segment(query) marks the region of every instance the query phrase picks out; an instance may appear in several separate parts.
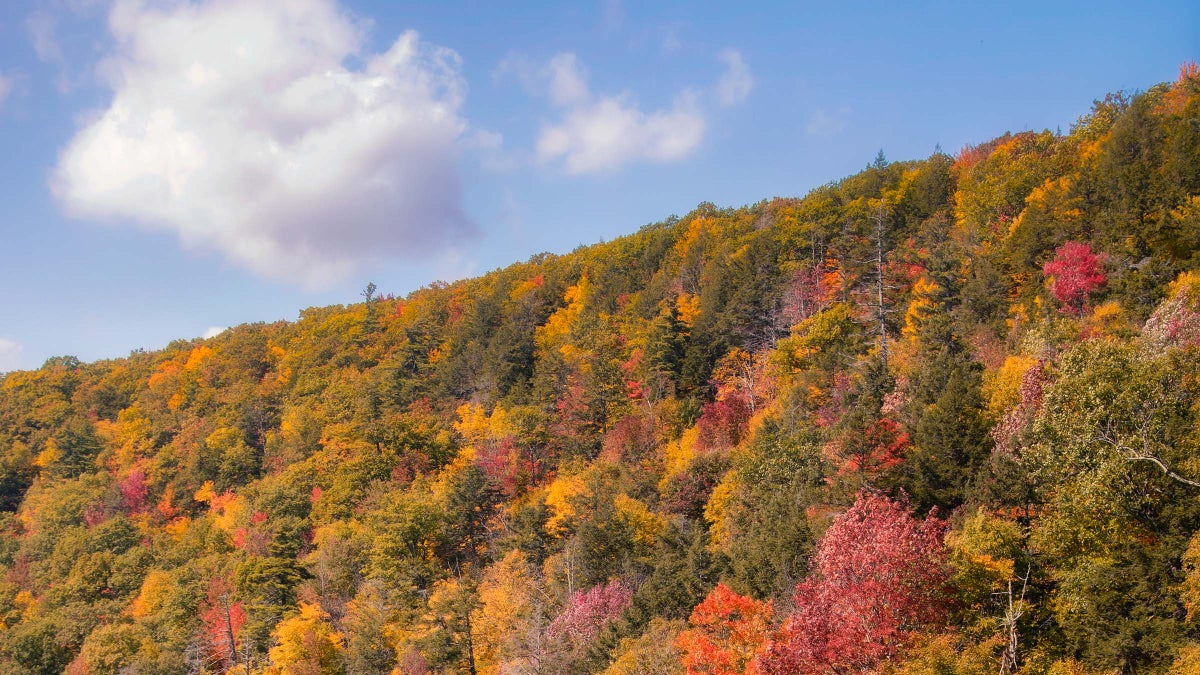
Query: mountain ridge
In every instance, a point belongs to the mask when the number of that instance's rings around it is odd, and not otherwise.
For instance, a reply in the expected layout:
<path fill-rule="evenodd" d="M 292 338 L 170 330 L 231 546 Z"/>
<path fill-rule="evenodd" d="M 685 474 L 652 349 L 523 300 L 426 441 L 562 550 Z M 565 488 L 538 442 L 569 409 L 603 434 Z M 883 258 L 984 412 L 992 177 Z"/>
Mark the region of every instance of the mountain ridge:
<path fill-rule="evenodd" d="M 1067 134 L 1025 131 L 922 160 L 889 163 L 881 155 L 861 172 L 793 197 L 727 209 L 708 204 L 618 238 L 560 255 L 542 253 L 474 278 L 427 286 L 400 298 L 364 291 L 364 302 L 305 309 L 295 321 L 242 324 L 217 335 L 87 364 L 66 356 L 0 378 L 0 670 L 16 672 L 610 672 L 1188 672 L 1200 652 L 1200 631 L 1191 614 L 1200 586 L 1200 505 L 1191 491 L 1200 474 L 1200 74 L 1189 64 L 1174 83 L 1100 100 Z"/>

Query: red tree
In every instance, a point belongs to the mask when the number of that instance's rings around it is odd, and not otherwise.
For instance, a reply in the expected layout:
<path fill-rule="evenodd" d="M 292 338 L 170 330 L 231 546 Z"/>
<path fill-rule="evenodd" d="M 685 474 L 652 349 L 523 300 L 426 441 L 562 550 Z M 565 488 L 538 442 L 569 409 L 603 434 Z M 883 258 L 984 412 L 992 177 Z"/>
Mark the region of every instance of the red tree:
<path fill-rule="evenodd" d="M 740 443 L 747 429 L 751 416 L 751 409 L 745 398 L 739 395 L 732 394 L 723 399 L 704 404 L 701 415 L 697 422 L 698 435 L 696 443 L 697 450 L 703 452 L 728 449 Z"/>
<path fill-rule="evenodd" d="M 948 607 L 948 570 L 942 538 L 947 524 L 933 517 L 919 522 L 909 514 L 906 506 L 876 494 L 861 492 L 853 507 L 836 519 L 819 544 L 812 575 L 797 586 L 794 598 L 795 610 L 759 656 L 758 665 L 762 673 L 834 673 L 871 670 L 903 647 L 920 627 L 944 622 Z"/>
<path fill-rule="evenodd" d="M 834 441 L 826 446 L 826 454 L 838 467 L 838 474 L 858 474 L 872 478 L 883 471 L 900 463 L 910 443 L 908 435 L 897 422 L 883 417 L 870 423 L 856 432 Z"/>
<path fill-rule="evenodd" d="M 211 580 L 208 589 L 206 600 L 202 606 L 200 616 L 203 626 L 202 640 L 207 666 L 218 672 L 224 672 L 238 664 L 238 638 L 247 616 L 242 604 L 232 599 L 232 589 L 228 580 L 219 577 Z"/>
<path fill-rule="evenodd" d="M 772 613 L 771 601 L 761 602 L 734 592 L 724 584 L 718 584 L 699 605 L 695 607 L 689 619 L 690 629 L 678 634 L 675 645 L 683 654 L 683 663 L 689 675 L 741 675 L 747 672 L 755 673 L 753 658 L 765 639 Z"/>
<path fill-rule="evenodd" d="M 1063 306 L 1060 311 L 1073 313 L 1082 318 L 1083 309 L 1090 294 L 1103 287 L 1106 282 L 1106 277 L 1103 267 L 1103 257 L 1094 253 L 1086 243 L 1070 241 L 1057 248 L 1055 258 L 1044 265 L 1043 272 L 1045 276 L 1052 278 L 1051 292 Z"/>

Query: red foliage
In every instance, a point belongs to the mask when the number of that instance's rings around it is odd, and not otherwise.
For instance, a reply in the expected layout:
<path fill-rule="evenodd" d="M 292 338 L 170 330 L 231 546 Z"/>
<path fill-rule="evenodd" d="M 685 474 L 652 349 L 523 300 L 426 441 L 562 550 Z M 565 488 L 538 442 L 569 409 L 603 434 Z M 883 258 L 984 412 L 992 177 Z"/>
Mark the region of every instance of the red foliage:
<path fill-rule="evenodd" d="M 606 434 L 603 441 L 602 456 L 605 460 L 616 462 L 620 461 L 637 462 L 645 458 L 653 448 L 654 435 L 651 418 L 636 414 L 631 414 L 619 419 Z"/>
<path fill-rule="evenodd" d="M 549 427 L 550 435 L 549 443 L 552 453 L 561 456 L 575 454 L 580 446 L 586 446 L 596 431 L 596 425 L 592 417 L 592 409 L 588 392 L 585 387 L 572 377 L 564 392 L 555 403 L 557 414 Z"/>
<path fill-rule="evenodd" d="M 839 474 L 858 473 L 873 475 L 898 464 L 903 460 L 904 453 L 910 444 L 908 435 L 897 422 L 883 417 L 869 424 L 857 434 L 851 434 L 830 443 L 826 449 L 829 458 L 837 464 Z"/>
<path fill-rule="evenodd" d="M 232 599 L 232 588 L 225 578 L 215 578 L 210 581 L 206 599 L 201 608 L 200 616 L 203 628 L 204 645 L 208 662 L 217 666 L 218 671 L 223 672 L 237 663 L 237 640 L 246 621 L 247 616 L 242 604 Z"/>
<path fill-rule="evenodd" d="M 934 517 L 919 522 L 909 514 L 906 506 L 879 495 L 861 492 L 853 507 L 836 519 L 819 544 L 812 575 L 797 586 L 794 597 L 795 610 L 758 657 L 762 673 L 831 673 L 868 671 L 904 647 L 918 629 L 945 621 L 948 608 L 948 570 L 943 542 L 946 523 Z"/>
<path fill-rule="evenodd" d="M 784 294 L 782 311 L 785 321 L 790 325 L 794 325 L 827 307 L 835 292 L 824 279 L 821 267 L 817 265 L 811 265 L 794 272 Z"/>
<path fill-rule="evenodd" d="M 746 431 L 751 415 L 749 405 L 741 395 L 731 394 L 722 400 L 714 401 L 703 406 L 701 415 L 697 422 L 697 435 L 696 448 L 700 451 L 707 451 L 727 449 L 740 443 Z"/>
<path fill-rule="evenodd" d="M 513 497 L 528 477 L 528 472 L 523 476 L 523 469 L 532 468 L 523 466 L 522 455 L 513 436 L 506 436 L 497 442 L 488 442 L 477 450 L 477 463 L 489 480 L 507 498 Z"/>
<path fill-rule="evenodd" d="M 683 663 L 689 675 L 736 675 L 759 672 L 753 659 L 766 637 L 773 610 L 771 601 L 762 602 L 737 594 L 722 583 L 717 585 L 700 604 L 695 607 L 689 619 L 690 629 L 679 633 L 675 645 L 683 654 Z"/>
<path fill-rule="evenodd" d="M 1043 266 L 1043 274 L 1052 279 L 1051 293 L 1063 305 L 1060 311 L 1082 317 L 1084 307 L 1089 295 L 1103 287 L 1107 281 L 1103 266 L 1103 257 L 1092 252 L 1091 248 L 1085 243 L 1070 241 L 1057 248 L 1055 258 Z"/>
<path fill-rule="evenodd" d="M 145 481 L 145 472 L 140 468 L 134 467 L 126 477 L 119 482 L 119 488 L 121 495 L 121 503 L 128 513 L 135 514 L 142 512 L 146 506 L 146 498 L 149 491 Z"/>
<path fill-rule="evenodd" d="M 232 537 L 232 544 L 239 550 L 255 555 L 268 555 L 272 534 L 269 530 L 261 528 L 247 528 L 243 527 L 235 530 Z"/>
<path fill-rule="evenodd" d="M 566 638 L 578 645 L 590 643 L 608 623 L 614 621 L 629 604 L 632 598 L 632 588 L 626 583 L 619 581 L 612 581 L 603 585 L 598 585 L 588 590 L 574 593 L 571 597 L 566 608 L 552 621 L 547 630 L 547 634 L 551 639 Z"/>

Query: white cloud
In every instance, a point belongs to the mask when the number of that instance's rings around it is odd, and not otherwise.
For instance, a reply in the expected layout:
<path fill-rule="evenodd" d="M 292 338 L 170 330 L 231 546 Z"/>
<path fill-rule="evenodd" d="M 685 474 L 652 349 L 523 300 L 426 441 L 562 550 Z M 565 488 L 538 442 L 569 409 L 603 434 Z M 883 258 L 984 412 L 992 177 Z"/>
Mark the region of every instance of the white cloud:
<path fill-rule="evenodd" d="M 846 119 L 852 112 L 849 107 L 843 107 L 832 113 L 822 109 L 816 110 L 810 117 L 806 126 L 807 135 L 819 137 L 829 137 L 841 132 L 846 127 Z"/>
<path fill-rule="evenodd" d="M 561 162 L 567 173 L 578 174 L 612 171 L 635 161 L 666 162 L 679 160 L 690 154 L 703 139 L 706 121 L 693 92 L 685 91 L 676 96 L 671 108 L 647 113 L 642 111 L 629 93 L 596 97 L 589 91 L 586 75 L 572 54 L 557 54 L 543 72 L 551 101 L 563 110 L 559 122 L 542 127 L 536 147 L 537 159 L 543 163 Z"/>
<path fill-rule="evenodd" d="M 742 103 L 748 96 L 754 84 L 752 75 L 740 52 L 734 49 L 726 49 L 718 55 L 719 60 L 725 64 L 726 69 L 718 81 L 716 89 L 717 101 L 724 106 L 730 106 Z"/>
<path fill-rule="evenodd" d="M 13 87 L 13 83 L 11 78 L 7 77 L 2 73 L 0 73 L 0 106 L 2 106 L 5 100 L 11 92 Z"/>
<path fill-rule="evenodd" d="M 703 139 L 706 121 L 695 105 L 695 96 L 685 92 L 677 98 L 672 108 L 647 114 L 642 112 L 628 96 L 606 97 L 569 110 L 558 124 L 543 128 L 537 144 L 537 155 L 542 162 L 561 160 L 567 172 L 573 174 L 593 173 L 613 170 L 635 161 L 667 162 L 679 160 L 690 154 Z"/>
<path fill-rule="evenodd" d="M 587 83 L 587 76 L 572 53 L 561 53 L 556 55 L 549 61 L 546 70 L 549 80 L 549 94 L 552 102 L 559 106 L 585 102 L 590 96 Z"/>
<path fill-rule="evenodd" d="M 331 0 L 300 0 L 264 3 L 233 0 L 146 5 L 136 0 L 117 0 L 108 19 L 116 47 L 99 71 L 114 92 L 110 106 L 90 119 L 61 154 L 51 185 L 62 204 L 74 216 L 134 222 L 144 227 L 174 231 L 186 246 L 217 250 L 231 260 L 264 275 L 318 286 L 343 278 L 364 263 L 390 256 L 424 257 L 442 250 L 475 231 L 461 210 L 457 154 L 468 125 L 459 113 L 465 89 L 457 53 L 421 42 L 414 32 L 403 33 L 385 53 L 363 54 L 364 31 Z M 362 67 L 347 67 L 350 58 Z"/>
<path fill-rule="evenodd" d="M 211 326 L 205 330 L 206 331 L 202 334 L 203 339 L 210 339 L 216 337 L 227 330 L 227 327 L 217 326 Z"/>
<path fill-rule="evenodd" d="M 23 347 L 17 342 L 4 338 L 0 338 L 0 372 L 5 372 L 19 369 L 20 355 Z"/>

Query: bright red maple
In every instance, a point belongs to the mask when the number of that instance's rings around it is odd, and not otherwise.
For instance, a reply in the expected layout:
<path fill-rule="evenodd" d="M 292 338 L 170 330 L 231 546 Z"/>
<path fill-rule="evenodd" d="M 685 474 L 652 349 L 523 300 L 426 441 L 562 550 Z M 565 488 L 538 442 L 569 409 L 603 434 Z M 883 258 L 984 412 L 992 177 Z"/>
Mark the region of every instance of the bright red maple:
<path fill-rule="evenodd" d="M 1089 296 L 1106 284 L 1106 275 L 1103 269 L 1103 257 L 1094 253 L 1086 243 L 1070 241 L 1056 249 L 1056 257 L 1044 265 L 1043 272 L 1045 276 L 1052 278 L 1051 292 L 1063 306 L 1061 311 L 1082 317 L 1084 307 Z"/>
<path fill-rule="evenodd" d="M 759 601 L 737 594 L 723 583 L 717 585 L 700 604 L 695 607 L 689 619 L 690 629 L 679 633 L 675 645 L 683 654 L 683 663 L 689 675 L 740 675 L 747 672 L 756 673 L 753 659 L 766 637 L 773 611 L 771 601 Z"/>
<path fill-rule="evenodd" d="M 919 628 L 944 622 L 948 608 L 948 570 L 943 538 L 947 523 L 932 516 L 921 522 L 910 515 L 905 504 L 866 491 L 860 493 L 853 507 L 837 518 L 819 543 L 812 575 L 797 586 L 794 598 L 795 610 L 759 656 L 758 666 L 763 674 L 861 672 L 870 670 L 905 646 Z"/>

